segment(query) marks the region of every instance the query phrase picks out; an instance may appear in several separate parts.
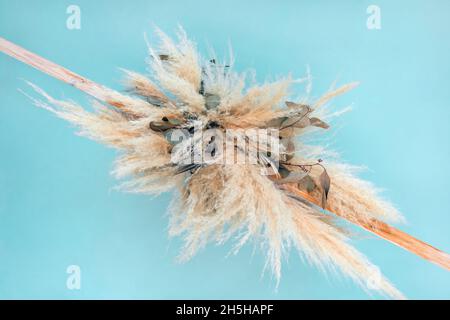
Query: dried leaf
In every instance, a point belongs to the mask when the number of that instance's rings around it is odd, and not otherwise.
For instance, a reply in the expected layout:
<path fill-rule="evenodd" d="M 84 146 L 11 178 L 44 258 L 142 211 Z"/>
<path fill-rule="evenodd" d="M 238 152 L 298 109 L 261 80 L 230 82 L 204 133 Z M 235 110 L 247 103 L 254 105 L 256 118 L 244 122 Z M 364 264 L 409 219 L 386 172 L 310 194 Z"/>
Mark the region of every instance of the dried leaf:
<path fill-rule="evenodd" d="M 151 121 L 149 125 L 150 129 L 157 132 L 163 132 L 167 130 L 171 129 L 175 127 L 176 126 L 168 122 L 162 121 Z"/>
<path fill-rule="evenodd" d="M 284 155 L 284 161 L 290 161 L 295 155 L 295 145 L 292 139 L 290 138 L 282 138 L 281 136 L 280 144 L 284 146 L 285 150 Z"/>
<path fill-rule="evenodd" d="M 295 136 L 296 132 L 295 133 L 295 128 L 291 127 L 287 128 L 285 128 L 279 131 L 279 135 L 283 138 L 290 138 Z"/>
<path fill-rule="evenodd" d="M 172 125 L 177 126 L 182 124 L 183 122 L 182 120 L 177 118 L 171 117 L 167 117 L 168 122 Z"/>
<path fill-rule="evenodd" d="M 281 179 L 274 181 L 279 184 L 290 183 L 297 183 L 302 180 L 306 175 L 307 177 L 307 173 L 303 172 L 290 172 L 287 176 Z"/>
<path fill-rule="evenodd" d="M 291 109 L 299 109 L 301 112 L 308 113 L 312 111 L 311 107 L 305 104 L 300 104 L 288 101 L 285 102 L 285 103 L 288 108 Z"/>
<path fill-rule="evenodd" d="M 205 107 L 208 111 L 209 110 L 217 108 L 220 103 L 221 100 L 219 95 L 207 93 L 204 94 L 205 100 Z"/>
<path fill-rule="evenodd" d="M 285 101 L 286 106 L 289 108 L 297 108 L 295 107 L 299 106 L 299 104 L 289 101 Z"/>
<path fill-rule="evenodd" d="M 304 115 L 300 115 L 302 116 L 293 117 L 289 118 L 282 122 L 281 128 L 293 127 L 298 128 L 303 128 L 308 127 L 311 123 L 310 124 L 310 119 Z"/>
<path fill-rule="evenodd" d="M 161 119 L 161 121 L 154 121 L 150 122 L 149 127 L 154 131 L 159 132 L 163 132 L 167 130 L 172 129 L 182 124 L 184 122 L 183 121 L 177 118 L 173 117 L 168 117 L 166 116 Z"/>
<path fill-rule="evenodd" d="M 281 180 L 287 177 L 291 174 L 291 171 L 289 170 L 284 166 L 280 164 L 278 168 L 278 174 L 281 176 Z"/>
<path fill-rule="evenodd" d="M 145 97 L 147 101 L 148 102 L 153 105 L 160 107 L 163 107 L 165 105 L 166 101 L 163 101 L 160 97 L 152 96 L 147 96 Z"/>
<path fill-rule="evenodd" d="M 315 117 L 311 117 L 313 118 L 310 118 L 310 123 L 312 126 L 319 127 L 324 129 L 328 129 L 329 127 L 329 125 L 323 121 Z"/>
<path fill-rule="evenodd" d="M 287 119 L 289 119 L 286 117 L 280 117 L 272 119 L 266 123 L 265 127 L 270 128 L 280 128 L 282 123 Z"/>
<path fill-rule="evenodd" d="M 305 104 L 297 104 L 290 102 L 286 102 L 287 106 L 288 104 L 288 109 L 286 115 L 287 116 L 302 116 L 307 115 L 307 114 L 312 112 L 313 111 L 311 107 Z"/>
<path fill-rule="evenodd" d="M 286 115 L 275 118 L 271 120 L 266 123 L 266 127 L 271 127 L 275 128 L 288 127 L 293 126 L 299 128 L 303 128 L 309 125 L 309 119 L 305 116 L 313 110 L 309 106 L 301 104 L 297 104 L 292 102 L 286 101 L 286 105 L 291 109 L 296 109 L 294 110 L 287 110 L 284 114 Z"/>
<path fill-rule="evenodd" d="M 179 167 L 176 171 L 175 174 L 178 174 L 183 173 L 189 171 L 191 171 L 192 172 L 201 167 L 201 165 L 199 164 L 187 164 L 189 165 L 184 165 Z"/>
<path fill-rule="evenodd" d="M 320 183 L 322 190 L 322 208 L 326 208 L 327 201 L 329 189 L 330 189 L 330 182 L 331 184 L 330 178 L 326 170 L 324 168 L 324 170 L 320 176 Z"/>
<path fill-rule="evenodd" d="M 282 128 L 295 127 L 300 128 L 304 128 L 310 125 L 310 121 L 308 117 L 307 116 L 312 110 L 309 106 L 300 104 L 295 104 L 291 102 L 286 102 L 286 104 L 292 108 L 294 108 L 291 106 L 295 105 L 296 110 L 290 110 L 285 114 L 284 118 L 287 118 L 282 122 L 281 126 Z"/>
<path fill-rule="evenodd" d="M 303 190 L 305 190 L 309 193 L 310 193 L 316 188 L 316 184 L 314 180 L 308 175 L 307 175 L 298 183 L 298 187 Z"/>

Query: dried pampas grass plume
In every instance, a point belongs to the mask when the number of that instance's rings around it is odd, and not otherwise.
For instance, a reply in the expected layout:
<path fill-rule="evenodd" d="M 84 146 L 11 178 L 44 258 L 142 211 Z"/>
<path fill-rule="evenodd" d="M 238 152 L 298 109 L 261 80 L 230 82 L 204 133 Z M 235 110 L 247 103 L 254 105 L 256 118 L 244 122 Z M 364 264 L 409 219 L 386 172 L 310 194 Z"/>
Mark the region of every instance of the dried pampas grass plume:
<path fill-rule="evenodd" d="M 209 242 L 222 243 L 233 238 L 236 251 L 250 240 L 259 240 L 267 255 L 267 265 L 279 281 L 281 274 L 281 258 L 291 247 L 296 248 L 307 261 L 322 269 L 339 270 L 366 289 L 375 291 L 392 298 L 400 299 L 404 296 L 360 253 L 349 244 L 347 232 L 335 224 L 331 212 L 444 267 L 449 268 L 448 255 L 384 223 L 401 221 L 402 217 L 392 205 L 382 199 L 371 184 L 356 177 L 353 167 L 339 163 L 325 149 L 307 144 L 307 136 L 328 129 L 326 121 L 333 115 L 325 106 L 330 99 L 351 89 L 356 85 L 352 83 L 330 91 L 316 101 L 292 102 L 288 100 L 288 88 L 295 81 L 289 78 L 246 88 L 246 75 L 233 72 L 229 64 L 220 64 L 217 58 L 202 60 L 194 45 L 180 28 L 176 42 L 159 30 L 160 46 L 149 48 L 149 76 L 125 70 L 127 95 L 108 89 L 29 52 L 1 38 L 0 50 L 82 90 L 94 97 L 93 111 L 89 111 L 72 102 L 56 100 L 34 85 L 29 83 L 44 99 L 33 99 L 36 104 L 77 126 L 80 134 L 120 150 L 121 155 L 115 164 L 114 174 L 119 178 L 129 178 L 120 185 L 123 190 L 149 194 L 174 191 L 175 195 L 170 211 L 170 235 L 183 237 L 184 243 L 179 259 L 188 260 Z M 254 128 L 277 134 L 269 135 L 263 143 L 250 134 Z M 268 150 L 269 145 L 277 145 L 279 152 L 275 153 Z M 183 135 L 173 139 L 181 131 Z M 233 161 L 219 161 L 224 158 Z M 371 281 L 375 274 L 377 281 Z"/>

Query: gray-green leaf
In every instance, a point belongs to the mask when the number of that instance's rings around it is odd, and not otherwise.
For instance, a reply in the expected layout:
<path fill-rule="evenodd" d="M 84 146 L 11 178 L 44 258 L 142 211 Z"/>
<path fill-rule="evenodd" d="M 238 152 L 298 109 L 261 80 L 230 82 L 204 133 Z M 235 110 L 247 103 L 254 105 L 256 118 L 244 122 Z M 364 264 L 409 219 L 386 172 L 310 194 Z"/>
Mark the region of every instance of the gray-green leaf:
<path fill-rule="evenodd" d="M 330 185 L 331 183 L 330 178 L 326 170 L 324 168 L 324 170 L 320 176 L 320 183 L 322 190 L 322 208 L 326 209 L 325 208 L 327 203 L 328 195 L 330 189 Z"/>
<path fill-rule="evenodd" d="M 285 160 L 286 161 L 288 161 L 292 159 L 295 155 L 295 145 L 292 139 L 290 138 L 283 138 L 280 140 L 281 146 L 282 144 L 285 150 L 284 152 Z"/>
<path fill-rule="evenodd" d="M 282 122 L 281 128 L 282 127 L 283 128 L 291 127 L 300 128 L 304 128 L 309 126 L 310 124 L 310 119 L 304 115 L 300 116 L 298 116 L 289 118 Z"/>
<path fill-rule="evenodd" d="M 281 180 L 287 177 L 291 174 L 290 170 L 288 170 L 285 166 L 281 165 L 279 165 L 278 169 L 278 173 L 281 177 L 282 178 Z"/>
<path fill-rule="evenodd" d="M 220 96 L 215 94 L 205 93 L 205 106 L 207 110 L 215 109 L 220 103 Z"/>
<path fill-rule="evenodd" d="M 315 117 L 311 117 L 313 118 L 310 118 L 310 122 L 312 126 L 321 127 L 319 128 L 328 129 L 329 127 L 329 125 L 323 121 Z"/>
<path fill-rule="evenodd" d="M 279 184 L 290 183 L 297 183 L 303 179 L 307 174 L 308 173 L 302 172 L 290 172 L 287 176 L 281 179 L 275 181 Z"/>
<path fill-rule="evenodd" d="M 276 118 L 272 119 L 266 123 L 266 127 L 269 128 L 280 128 L 282 123 L 287 119 L 289 118 L 285 117 L 278 117 L 280 118 Z"/>
<path fill-rule="evenodd" d="M 301 189 L 304 189 L 309 193 L 313 191 L 316 187 L 316 184 L 314 180 L 308 175 L 307 175 L 298 183 L 298 187 Z"/>

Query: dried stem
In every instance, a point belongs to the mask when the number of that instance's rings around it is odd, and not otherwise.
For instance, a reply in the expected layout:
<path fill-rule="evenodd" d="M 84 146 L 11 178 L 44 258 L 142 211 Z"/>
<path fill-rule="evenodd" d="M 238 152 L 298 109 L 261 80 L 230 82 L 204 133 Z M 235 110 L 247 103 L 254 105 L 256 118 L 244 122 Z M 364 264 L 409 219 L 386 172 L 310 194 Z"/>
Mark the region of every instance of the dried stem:
<path fill-rule="evenodd" d="M 393 227 L 388 224 L 373 218 L 369 220 L 344 217 L 337 213 L 332 211 L 327 207 L 327 211 L 347 220 L 382 238 L 419 256 L 448 270 L 450 270 L 450 255 L 400 230 Z M 314 204 L 320 206 L 320 200 L 303 191 L 292 185 L 283 185 L 284 188 Z"/>
<path fill-rule="evenodd" d="M 96 83 L 69 70 L 27 50 L 5 39 L 0 37 L 0 50 L 6 54 L 51 76 L 57 79 L 69 84 L 93 97 L 116 107 L 120 109 L 122 107 L 122 102 L 113 98 L 113 96 L 120 97 L 121 94 L 102 85 Z"/>

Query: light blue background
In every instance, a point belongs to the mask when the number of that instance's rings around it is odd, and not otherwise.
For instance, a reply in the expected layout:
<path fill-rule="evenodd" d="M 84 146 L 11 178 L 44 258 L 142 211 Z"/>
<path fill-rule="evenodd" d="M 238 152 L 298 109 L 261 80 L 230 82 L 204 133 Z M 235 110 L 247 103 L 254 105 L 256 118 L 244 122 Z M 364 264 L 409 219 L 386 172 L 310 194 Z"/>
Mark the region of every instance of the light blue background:
<path fill-rule="evenodd" d="M 353 103 L 355 110 L 340 119 L 332 135 L 333 146 L 349 163 L 365 165 L 371 169 L 362 175 L 386 189 L 386 194 L 408 218 L 402 229 L 448 252 L 450 248 L 449 226 L 450 220 L 450 104 L 450 1 L 375 1 L 382 9 L 382 30 L 367 30 L 366 25 L 368 1 L 222 1 L 81 1 L 18 1 L 0 0 L 0 35 L 97 82 L 119 89 L 121 75 L 116 66 L 144 72 L 146 51 L 143 35 L 157 25 L 171 35 L 180 22 L 204 53 L 210 44 L 220 55 L 231 42 L 236 55 L 236 70 L 255 69 L 259 81 L 291 72 L 296 77 L 304 76 L 306 64 L 312 68 L 314 94 L 317 98 L 336 78 L 340 84 L 356 80 L 362 82 L 359 88 L 335 100 L 334 106 L 343 107 Z M 87 105 L 86 97 L 72 88 L 0 53 L 0 298 L 235 298 L 264 299 L 369 298 L 366 294 L 349 280 L 324 275 L 303 263 L 294 251 L 284 266 L 282 280 L 277 293 L 270 275 L 260 276 L 264 262 L 262 254 L 248 245 L 236 256 L 225 257 L 231 246 L 209 246 L 187 264 L 175 263 L 180 241 L 168 239 L 166 209 L 170 194 L 153 199 L 146 196 L 120 193 L 111 189 L 117 184 L 109 174 L 116 151 L 75 135 L 73 127 L 43 110 L 36 108 L 17 89 L 29 90 L 21 79 L 31 80 L 58 97 L 74 99 Z M 363 238 L 353 242 L 410 298 L 450 298 L 450 273 L 386 242 L 363 234 Z M 82 288 L 78 291 L 66 290 L 66 267 L 72 264 L 80 265 L 82 272 Z M 66 9 L 69 4 L 79 5 L 82 12 L 82 30 L 66 30 Z"/>

